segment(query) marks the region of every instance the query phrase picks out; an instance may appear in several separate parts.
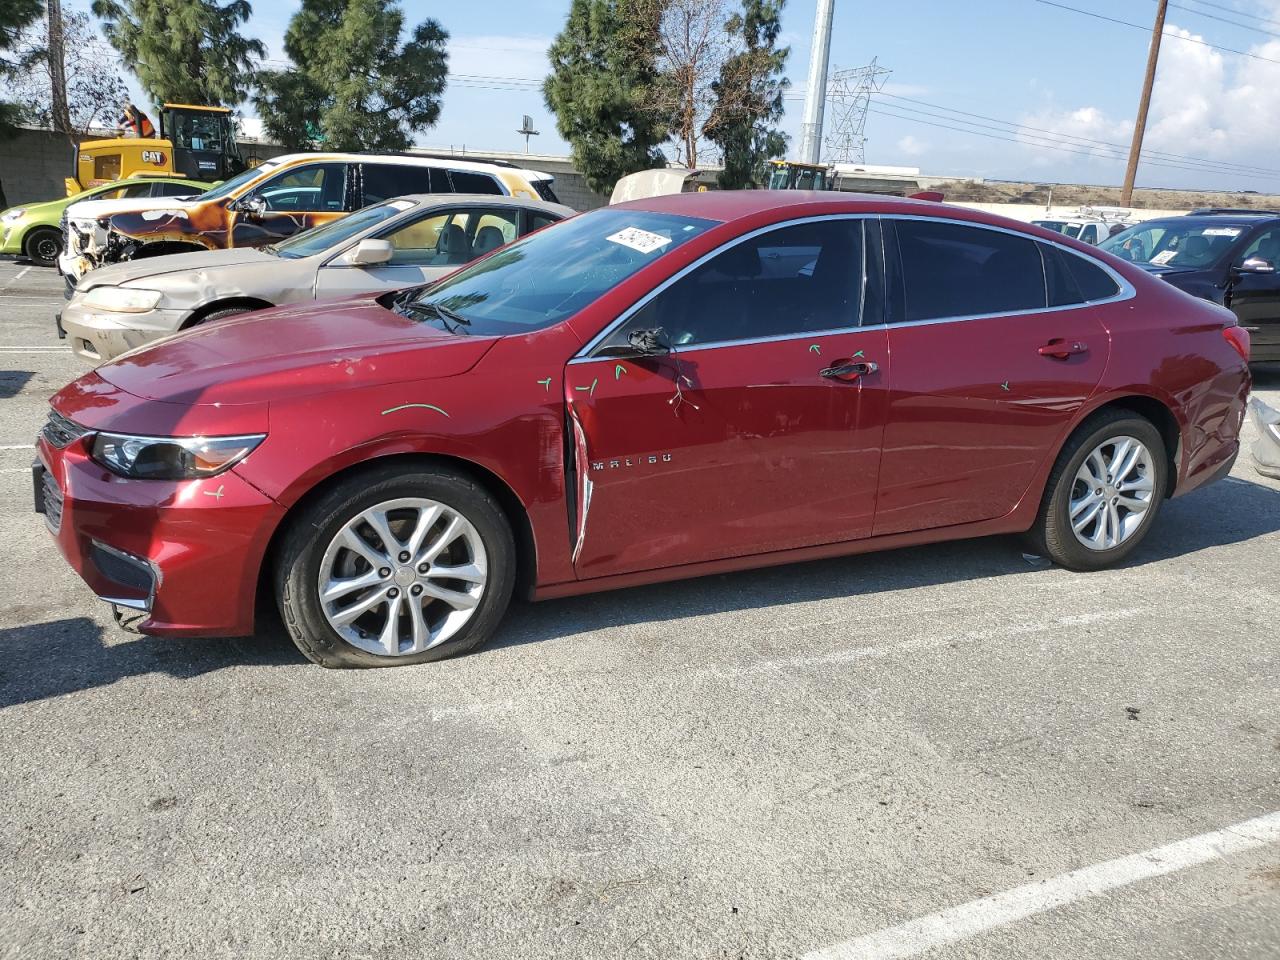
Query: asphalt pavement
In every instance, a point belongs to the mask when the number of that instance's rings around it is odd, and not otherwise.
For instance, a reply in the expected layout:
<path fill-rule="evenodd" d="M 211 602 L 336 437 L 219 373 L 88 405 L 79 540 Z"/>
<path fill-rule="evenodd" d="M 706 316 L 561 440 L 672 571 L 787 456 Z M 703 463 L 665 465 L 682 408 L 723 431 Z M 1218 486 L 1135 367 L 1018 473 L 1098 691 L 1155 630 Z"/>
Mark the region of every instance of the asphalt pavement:
<path fill-rule="evenodd" d="M 800 958 L 1280 958 L 1280 485 L 1239 462 L 1230 479 L 1166 507 L 1152 536 L 1124 569 L 1081 575 L 1025 559 L 1019 541 L 1001 538 L 895 551 L 513 608 L 496 643 L 468 657 L 412 669 L 348 672 L 310 666 L 275 629 L 250 639 L 160 640 L 125 633 L 59 556 L 31 505 L 30 450 L 51 394 L 84 369 L 53 332 L 62 283 L 54 272 L 9 260 L 0 272 L 0 960 L 39 958 Z M 1280 407 L 1280 366 L 1257 371 L 1258 395 Z"/>

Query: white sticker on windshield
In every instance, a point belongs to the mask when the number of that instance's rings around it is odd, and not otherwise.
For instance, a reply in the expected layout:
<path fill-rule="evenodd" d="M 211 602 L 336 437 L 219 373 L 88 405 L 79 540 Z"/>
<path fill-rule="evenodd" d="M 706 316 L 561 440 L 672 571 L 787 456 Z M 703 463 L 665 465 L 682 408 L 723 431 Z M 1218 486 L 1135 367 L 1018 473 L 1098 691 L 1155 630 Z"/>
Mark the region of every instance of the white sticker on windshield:
<path fill-rule="evenodd" d="M 1203 231 L 1203 236 L 1219 236 L 1236 237 L 1240 236 L 1242 232 L 1242 228 L 1228 227 L 1223 227 L 1219 228 L 1208 228 Z"/>
<path fill-rule="evenodd" d="M 671 239 L 660 235 L 637 228 L 631 227 L 622 230 L 606 238 L 607 240 L 627 247 L 642 253 L 647 254 L 659 249 L 671 243 Z"/>
<path fill-rule="evenodd" d="M 1152 264 L 1159 266 L 1167 264 L 1175 258 L 1177 254 L 1177 250 L 1164 250 L 1152 257 L 1149 262 Z"/>

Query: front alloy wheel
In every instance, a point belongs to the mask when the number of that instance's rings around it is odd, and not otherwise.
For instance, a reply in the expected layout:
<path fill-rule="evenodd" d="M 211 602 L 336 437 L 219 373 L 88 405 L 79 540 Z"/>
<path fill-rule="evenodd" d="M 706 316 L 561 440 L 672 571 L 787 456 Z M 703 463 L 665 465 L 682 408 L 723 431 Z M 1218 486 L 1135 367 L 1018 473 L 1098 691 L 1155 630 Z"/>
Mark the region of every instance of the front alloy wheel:
<path fill-rule="evenodd" d="M 328 667 L 397 666 L 447 658 L 473 648 L 491 637 L 507 608 L 515 581 L 516 550 L 511 528 L 501 507 L 487 490 L 468 475 L 416 461 L 393 462 L 348 473 L 292 516 L 275 560 L 277 596 L 284 625 L 300 650 L 312 661 Z"/>
<path fill-rule="evenodd" d="M 488 578 L 487 554 L 478 531 L 463 515 L 443 504 L 426 498 L 401 498 L 371 506 L 346 523 L 330 543 L 321 561 L 318 587 L 325 617 L 332 628 L 350 645 L 376 655 L 393 656 L 421 653 L 450 640 L 469 622 L 481 601 Z"/>

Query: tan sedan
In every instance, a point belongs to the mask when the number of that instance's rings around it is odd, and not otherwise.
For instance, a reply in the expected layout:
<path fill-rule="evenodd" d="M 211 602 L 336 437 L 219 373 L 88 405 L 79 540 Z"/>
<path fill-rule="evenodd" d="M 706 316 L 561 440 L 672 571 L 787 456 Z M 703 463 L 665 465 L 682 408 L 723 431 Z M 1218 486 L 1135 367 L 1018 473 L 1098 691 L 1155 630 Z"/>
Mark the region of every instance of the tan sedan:
<path fill-rule="evenodd" d="M 140 259 L 103 267 L 86 275 L 62 311 L 59 322 L 77 355 L 97 365 L 143 344 L 210 320 L 283 304 L 407 287 L 435 280 L 525 234 L 574 215 L 572 208 L 542 201 L 486 195 L 416 195 L 385 201 L 267 247 L 196 252 Z"/>

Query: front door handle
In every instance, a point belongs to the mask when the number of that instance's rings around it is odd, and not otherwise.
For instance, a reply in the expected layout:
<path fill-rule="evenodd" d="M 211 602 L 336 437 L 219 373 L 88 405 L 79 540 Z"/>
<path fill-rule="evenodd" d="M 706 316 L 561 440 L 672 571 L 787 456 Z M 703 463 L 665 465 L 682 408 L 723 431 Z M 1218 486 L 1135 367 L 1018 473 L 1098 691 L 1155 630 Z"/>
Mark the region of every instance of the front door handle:
<path fill-rule="evenodd" d="M 1087 353 L 1089 348 L 1085 342 L 1076 340 L 1070 341 L 1060 338 L 1054 338 L 1044 345 L 1038 348 L 1038 353 L 1042 356 L 1060 360 L 1066 360 L 1071 356 Z"/>
<path fill-rule="evenodd" d="M 859 361 L 847 360 L 838 362 L 820 371 L 822 377 L 843 382 L 853 382 L 864 376 L 874 373 L 879 369 L 878 364 L 872 361 Z"/>

